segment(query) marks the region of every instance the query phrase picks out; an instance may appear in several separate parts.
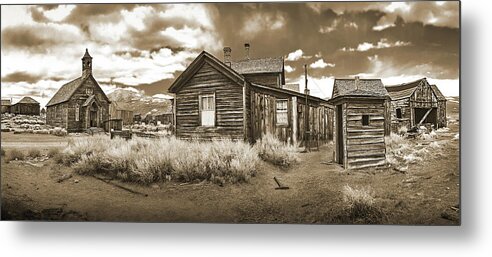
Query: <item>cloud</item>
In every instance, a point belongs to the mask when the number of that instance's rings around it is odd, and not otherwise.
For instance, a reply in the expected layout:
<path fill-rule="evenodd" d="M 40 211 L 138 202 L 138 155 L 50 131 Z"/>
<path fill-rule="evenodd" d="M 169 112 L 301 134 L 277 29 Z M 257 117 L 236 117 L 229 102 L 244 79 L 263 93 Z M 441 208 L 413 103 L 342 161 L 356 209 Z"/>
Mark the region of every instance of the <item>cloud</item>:
<path fill-rule="evenodd" d="M 441 81 L 447 80 L 456 81 L 459 76 L 459 4 L 455 2 L 406 2 L 399 6 L 388 2 L 315 2 L 317 3 L 169 4 L 40 5 L 19 5 L 1 6 L 2 48 L 2 96 L 28 94 L 49 98 L 64 83 L 81 75 L 81 57 L 86 47 L 94 58 L 93 69 L 94 75 L 106 91 L 129 86 L 145 91 L 145 95 L 166 94 L 168 87 L 203 49 L 218 57 L 222 56 L 222 48 L 226 45 L 231 47 L 233 60 L 244 59 L 244 43 L 251 43 L 250 54 L 251 58 L 268 57 L 286 57 L 286 80 L 291 81 L 303 77 L 303 64 L 314 65 L 309 71 L 310 79 L 325 87 L 320 78 L 346 77 L 361 74 L 384 78 L 398 77 L 404 82 L 405 78 L 423 76 Z"/>
<path fill-rule="evenodd" d="M 310 67 L 316 69 L 328 67 L 335 67 L 335 64 L 330 63 L 326 63 L 323 59 L 320 59 L 315 62 L 310 64 Z"/>
<path fill-rule="evenodd" d="M 302 57 L 304 52 L 300 49 L 297 50 L 293 52 L 289 53 L 286 59 L 288 61 L 294 61 L 298 60 Z"/>
<path fill-rule="evenodd" d="M 261 31 L 268 30 L 277 30 L 282 28 L 285 24 L 285 19 L 280 13 L 268 14 L 266 15 L 258 13 L 254 13 L 250 18 L 246 20 L 240 33 L 245 35 L 256 34 Z"/>
<path fill-rule="evenodd" d="M 408 46 L 412 44 L 409 42 L 405 42 L 399 41 L 392 43 L 390 43 L 387 38 L 383 38 L 375 44 L 366 42 L 364 42 L 358 45 L 357 48 L 347 48 L 345 47 L 339 50 L 343 51 L 347 51 L 351 52 L 356 51 L 363 52 L 368 51 L 372 49 L 381 49 L 395 47 L 397 47 Z"/>
<path fill-rule="evenodd" d="M 287 73 L 291 73 L 291 72 L 295 71 L 295 68 L 292 67 L 288 65 L 284 65 L 286 66 L 284 68 Z"/>

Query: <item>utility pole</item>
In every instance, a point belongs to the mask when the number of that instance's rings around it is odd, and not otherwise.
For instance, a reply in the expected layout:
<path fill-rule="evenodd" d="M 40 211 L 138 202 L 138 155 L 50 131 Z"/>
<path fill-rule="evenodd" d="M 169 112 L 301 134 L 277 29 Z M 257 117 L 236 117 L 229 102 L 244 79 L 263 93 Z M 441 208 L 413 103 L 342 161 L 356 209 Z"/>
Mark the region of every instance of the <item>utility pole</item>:
<path fill-rule="evenodd" d="M 306 151 L 310 152 L 310 140 L 309 121 L 309 111 L 308 98 L 309 92 L 308 85 L 307 66 L 308 65 L 304 64 L 305 80 L 305 111 L 305 131 L 304 135 L 305 139 L 305 145 Z"/>

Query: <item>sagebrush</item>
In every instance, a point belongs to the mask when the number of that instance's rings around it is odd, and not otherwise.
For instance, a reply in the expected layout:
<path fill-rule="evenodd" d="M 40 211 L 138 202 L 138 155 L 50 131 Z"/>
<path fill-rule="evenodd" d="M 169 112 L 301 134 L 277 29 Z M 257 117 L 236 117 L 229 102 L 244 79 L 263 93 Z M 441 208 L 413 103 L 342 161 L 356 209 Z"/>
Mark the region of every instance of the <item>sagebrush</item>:
<path fill-rule="evenodd" d="M 211 142 L 185 141 L 173 138 L 147 139 L 137 137 L 127 141 L 119 138 L 111 140 L 106 136 L 95 136 L 90 139 L 75 139 L 70 141 L 68 146 L 63 152 L 57 161 L 68 165 L 73 164 L 74 170 L 80 174 L 101 174 L 127 181 L 137 182 L 145 184 L 162 181 L 167 177 L 177 181 L 187 182 L 208 180 L 221 184 L 227 182 L 235 183 L 246 181 L 255 175 L 259 160 L 258 156 L 254 149 L 248 143 L 225 140 Z"/>
<path fill-rule="evenodd" d="M 259 157 L 265 161 L 284 167 L 288 167 L 295 163 L 299 162 L 299 154 L 296 147 L 285 143 L 280 140 L 274 136 L 270 134 L 266 134 L 257 142 L 254 147 L 258 153 Z"/>
<path fill-rule="evenodd" d="M 25 158 L 25 154 L 21 151 L 16 149 L 12 149 L 7 152 L 5 159 L 6 162 L 9 162 L 15 160 L 24 160 Z"/>
<path fill-rule="evenodd" d="M 364 224 L 376 224 L 381 223 L 387 219 L 387 218 L 383 211 L 378 207 L 370 189 L 361 187 L 357 188 L 350 187 L 349 185 L 345 185 L 342 190 L 343 200 L 347 205 L 347 206 L 343 213 L 337 217 L 337 222 L 355 224 L 353 223 Z"/>

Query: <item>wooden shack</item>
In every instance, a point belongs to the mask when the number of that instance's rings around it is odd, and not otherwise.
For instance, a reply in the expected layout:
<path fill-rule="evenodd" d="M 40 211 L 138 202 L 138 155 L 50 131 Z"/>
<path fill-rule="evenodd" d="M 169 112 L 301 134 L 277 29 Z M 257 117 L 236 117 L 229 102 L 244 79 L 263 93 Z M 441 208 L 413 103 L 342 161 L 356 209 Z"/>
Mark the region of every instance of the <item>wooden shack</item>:
<path fill-rule="evenodd" d="M 385 144 L 385 135 L 390 134 L 390 116 L 389 97 L 385 88 L 380 79 L 359 79 L 359 76 L 354 79 L 335 79 L 333 88 L 332 99 L 329 101 L 335 106 L 334 139 L 334 160 L 346 169 L 356 169 L 382 165 L 385 164 L 386 145 Z"/>
<path fill-rule="evenodd" d="M 14 114 L 23 115 L 35 115 L 39 116 L 40 114 L 40 103 L 33 99 L 33 98 L 29 97 L 25 96 L 27 97 L 24 97 L 18 102 L 14 104 L 10 107 L 10 113 Z"/>
<path fill-rule="evenodd" d="M 122 108 L 118 103 L 114 102 L 112 102 L 109 106 L 110 119 L 121 119 L 123 127 L 124 126 L 133 124 L 134 114 L 133 116 L 133 111 Z"/>
<path fill-rule="evenodd" d="M 65 128 L 69 132 L 78 132 L 83 131 L 89 128 L 103 128 L 109 130 L 105 121 L 109 120 L 109 109 L 110 101 L 99 85 L 96 80 L 92 75 L 92 59 L 87 50 L 82 58 L 82 76 L 63 85 L 50 100 L 46 106 L 46 121 L 48 125 Z"/>
<path fill-rule="evenodd" d="M 252 82 L 248 79 L 255 76 L 250 74 L 246 76 L 231 68 L 232 64 L 229 58 L 230 48 L 225 47 L 224 52 L 225 58 L 223 62 L 206 52 L 202 52 L 173 83 L 168 91 L 175 94 L 174 104 L 176 137 L 188 139 L 195 138 L 208 140 L 226 138 L 237 140 L 243 140 L 253 143 L 267 133 L 273 134 L 283 141 L 293 144 L 304 144 L 305 132 L 310 131 L 313 138 L 325 141 L 331 138 L 332 133 L 330 120 L 333 116 L 331 107 L 327 101 L 313 96 L 307 95 L 307 108 L 304 94 L 266 83 L 267 85 Z M 278 80 L 282 82 L 283 75 L 276 75 Z M 259 74 L 263 74 L 262 70 L 257 70 Z M 305 117 L 309 112 L 309 120 Z M 243 67 L 247 66 L 243 60 Z"/>
<path fill-rule="evenodd" d="M 409 129 L 413 127 L 427 124 L 432 125 L 434 128 L 447 127 L 446 110 L 446 99 L 436 85 L 430 85 L 426 79 L 426 77 L 412 82 L 386 87 L 391 99 L 391 107 L 392 123 L 391 125 L 392 131 L 396 132 L 403 127 Z"/>
<path fill-rule="evenodd" d="M 11 99 L 1 99 L 1 114 L 8 113 L 10 113 L 11 103 L 12 103 Z"/>

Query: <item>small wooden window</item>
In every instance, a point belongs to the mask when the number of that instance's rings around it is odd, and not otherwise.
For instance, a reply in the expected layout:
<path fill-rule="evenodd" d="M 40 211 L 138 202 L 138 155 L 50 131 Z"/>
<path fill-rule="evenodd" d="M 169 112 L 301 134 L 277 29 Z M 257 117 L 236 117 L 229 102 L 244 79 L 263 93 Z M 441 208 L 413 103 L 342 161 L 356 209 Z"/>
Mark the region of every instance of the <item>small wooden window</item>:
<path fill-rule="evenodd" d="M 363 115 L 362 118 L 362 125 L 364 126 L 368 126 L 369 124 L 369 115 Z"/>
<path fill-rule="evenodd" d="M 276 102 L 276 124 L 279 125 L 288 125 L 288 100 L 286 99 L 277 99 Z"/>
<path fill-rule="evenodd" d="M 396 111 L 396 117 L 400 119 L 402 118 L 402 113 L 401 108 L 397 108 Z"/>
<path fill-rule="evenodd" d="M 92 95 L 93 93 L 93 89 L 91 88 L 86 88 L 86 94 L 88 95 Z"/>
<path fill-rule="evenodd" d="M 214 94 L 210 94 L 208 95 L 204 95 L 200 96 L 200 110 L 201 126 L 214 127 L 215 125 L 215 96 Z"/>
<path fill-rule="evenodd" d="M 79 107 L 80 106 L 76 105 L 75 110 L 75 121 L 79 121 L 80 117 L 80 112 Z"/>

